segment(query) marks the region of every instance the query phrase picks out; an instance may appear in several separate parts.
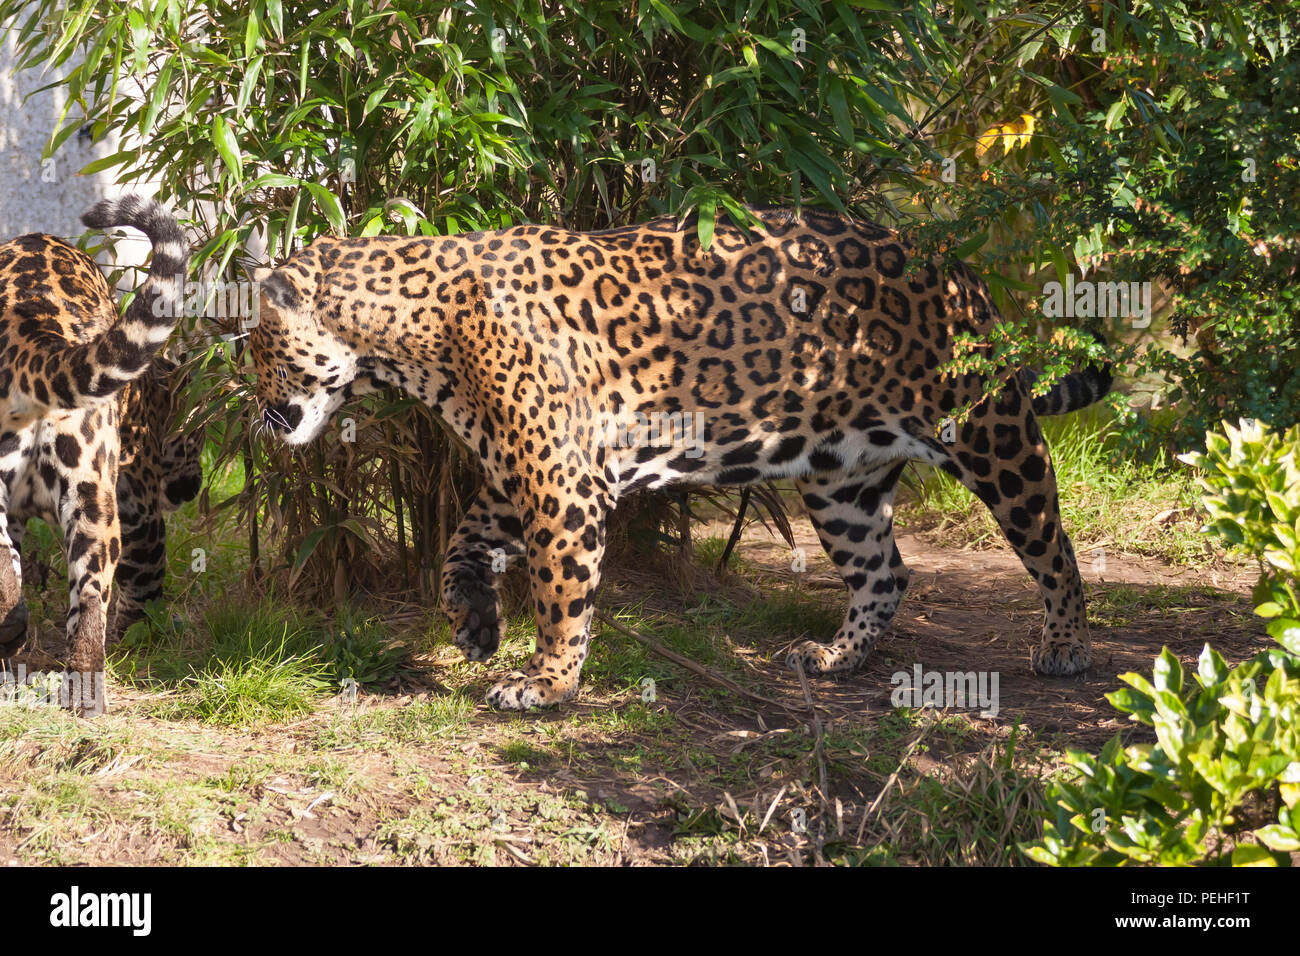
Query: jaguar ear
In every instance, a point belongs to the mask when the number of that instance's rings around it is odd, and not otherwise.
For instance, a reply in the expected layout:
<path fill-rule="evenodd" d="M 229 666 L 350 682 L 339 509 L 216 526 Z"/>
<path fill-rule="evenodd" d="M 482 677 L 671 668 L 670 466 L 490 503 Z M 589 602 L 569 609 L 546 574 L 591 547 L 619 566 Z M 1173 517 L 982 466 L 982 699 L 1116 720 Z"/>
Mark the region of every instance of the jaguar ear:
<path fill-rule="evenodd" d="M 256 289 L 266 301 L 281 310 L 293 310 L 299 308 L 302 300 L 299 290 L 290 280 L 284 270 L 260 267 L 254 267 L 247 270 L 247 273 L 254 282 Z"/>

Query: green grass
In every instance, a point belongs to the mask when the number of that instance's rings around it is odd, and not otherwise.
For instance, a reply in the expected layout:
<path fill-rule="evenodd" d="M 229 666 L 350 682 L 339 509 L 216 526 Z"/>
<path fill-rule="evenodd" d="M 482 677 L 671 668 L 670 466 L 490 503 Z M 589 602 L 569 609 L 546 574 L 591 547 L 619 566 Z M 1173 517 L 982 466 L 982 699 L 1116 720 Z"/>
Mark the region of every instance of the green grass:
<path fill-rule="evenodd" d="M 701 566 L 710 570 L 716 569 L 726 548 L 728 538 L 718 535 L 712 535 L 693 539 L 694 560 Z M 744 571 L 752 570 L 751 566 L 744 560 L 740 548 L 735 548 L 728 559 L 728 567 L 733 570 Z"/>
<path fill-rule="evenodd" d="M 372 622 L 357 622 L 345 611 L 335 622 L 267 598 L 252 607 L 230 602 L 211 605 L 194 627 L 160 613 L 131 629 L 110 661 L 112 679 L 154 691 L 170 691 L 156 707 L 157 715 L 166 719 L 192 719 L 211 724 L 240 725 L 291 720 L 309 713 L 330 694 L 337 694 L 351 680 L 361 685 L 390 678 L 407 652 L 395 646 L 383 628 Z"/>
<path fill-rule="evenodd" d="M 597 622 L 591 655 L 583 670 L 584 683 L 590 680 L 592 688 L 620 697 L 626 696 L 640 700 L 650 689 L 649 681 L 654 681 L 656 688 L 672 687 L 684 676 L 676 665 L 653 653 L 641 643 Z M 716 619 L 691 616 L 687 623 L 659 619 L 625 608 L 618 615 L 619 623 L 630 629 L 650 636 L 656 641 L 695 661 L 725 671 L 736 669 L 736 661 L 721 630 L 714 626 Z"/>
<path fill-rule="evenodd" d="M 800 858 L 806 861 L 815 842 L 827 863 L 850 866 L 983 865 L 1024 865 L 1016 845 L 1041 834 L 1040 816 L 1051 755 L 1017 727 L 1008 738 L 981 744 L 982 734 L 964 715 L 895 710 L 866 725 L 838 722 L 826 729 L 823 746 L 831 779 L 851 781 L 868 799 L 840 816 L 830 804 L 822 812 L 816 792 L 808 784 L 817 774 L 807 728 L 797 728 L 735 753 L 720 765 L 715 755 L 694 750 L 689 756 L 691 767 L 719 777 L 730 792 L 741 793 L 756 767 L 785 766 L 785 779 L 798 781 L 769 819 L 770 798 L 737 802 L 738 816 L 724 806 L 681 803 L 671 846 L 673 861 L 683 864 L 751 864 L 759 861 L 755 849 L 766 842 L 766 862 L 785 862 L 782 846 L 800 845 Z"/>
<path fill-rule="evenodd" d="M 728 624 L 739 629 L 783 636 L 789 639 L 804 638 L 825 642 L 832 639 L 842 623 L 844 610 L 835 604 L 827 604 L 795 591 L 765 591 L 761 598 L 743 606 L 731 608 Z"/>
<path fill-rule="evenodd" d="M 1041 832 L 1041 813 L 1046 805 L 1044 785 L 1049 766 L 1039 757 L 1018 755 L 1014 738 L 1008 743 L 995 742 L 976 755 L 956 755 L 949 751 L 942 757 L 947 773 L 922 773 L 902 762 L 895 768 L 899 775 L 867 822 L 870 837 L 860 846 L 834 840 L 826 855 L 848 865 L 996 866 L 1025 865 L 1016 844 L 1036 838 Z"/>
<path fill-rule="evenodd" d="M 506 742 L 499 747 L 499 753 L 502 760 L 515 766 L 521 770 L 535 770 L 543 767 L 552 762 L 552 754 L 525 740 L 514 739 Z"/>
<path fill-rule="evenodd" d="M 461 691 L 447 694 L 435 695 L 407 702 L 399 709 L 370 710 L 353 707 L 340 700 L 334 717 L 330 723 L 319 730 L 316 739 L 316 746 L 327 749 L 379 749 L 396 744 L 429 744 L 470 729 L 478 706 L 475 699 Z"/>
<path fill-rule="evenodd" d="M 1209 607 L 1222 608 L 1221 613 L 1230 613 L 1224 605 L 1235 602 L 1235 596 L 1204 585 L 1181 586 L 1150 584 L 1139 586 L 1120 584 L 1109 584 L 1094 589 L 1088 605 L 1089 620 L 1099 626 L 1110 627 L 1126 626 L 1156 610 L 1165 615 L 1175 615 L 1204 610 Z"/>
<path fill-rule="evenodd" d="M 29 707 L 19 705 L 0 707 L 0 763 L 24 764 L 50 774 L 64 772 L 93 774 L 133 751 L 137 743 L 129 729 L 112 720 L 88 722 L 52 705 Z"/>
<path fill-rule="evenodd" d="M 283 722 L 312 713 L 321 689 L 326 686 L 322 665 L 307 658 L 286 654 L 283 646 L 249 644 L 248 659 L 217 660 L 183 678 L 179 683 L 180 693 L 155 707 L 155 715 L 167 719 L 193 719 L 205 723 L 228 725 L 249 725 L 268 721 Z"/>

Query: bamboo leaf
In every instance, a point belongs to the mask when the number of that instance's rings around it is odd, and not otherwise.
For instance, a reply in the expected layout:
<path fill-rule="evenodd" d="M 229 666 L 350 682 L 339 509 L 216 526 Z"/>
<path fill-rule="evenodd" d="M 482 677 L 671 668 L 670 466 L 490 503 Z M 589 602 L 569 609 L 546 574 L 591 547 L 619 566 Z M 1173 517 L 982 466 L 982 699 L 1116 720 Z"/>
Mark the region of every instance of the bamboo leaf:
<path fill-rule="evenodd" d="M 228 120 L 223 116 L 214 117 L 212 128 L 213 144 L 225 165 L 236 182 L 242 180 L 243 165 L 237 140 Z"/>

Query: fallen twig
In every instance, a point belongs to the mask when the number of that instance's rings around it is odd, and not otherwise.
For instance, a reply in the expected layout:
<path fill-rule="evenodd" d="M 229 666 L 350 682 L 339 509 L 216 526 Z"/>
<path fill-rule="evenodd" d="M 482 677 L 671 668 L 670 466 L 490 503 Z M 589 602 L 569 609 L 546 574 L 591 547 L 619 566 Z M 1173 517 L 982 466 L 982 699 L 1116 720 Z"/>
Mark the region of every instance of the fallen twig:
<path fill-rule="evenodd" d="M 660 655 L 713 683 L 741 696 L 793 713 L 798 713 L 798 710 L 776 700 L 751 692 L 728 678 L 665 646 L 652 638 L 626 627 L 615 620 L 605 612 L 597 612 L 596 616 L 601 622 L 622 634 L 635 640 Z"/>
<path fill-rule="evenodd" d="M 814 752 L 817 760 L 819 772 L 819 790 L 820 811 L 818 815 L 818 827 L 815 848 L 815 856 L 818 863 L 822 863 L 822 848 L 824 836 L 824 825 L 828 802 L 828 776 L 824 750 L 824 730 L 812 699 L 810 689 L 801 659 L 797 655 L 793 658 L 803 694 L 812 722 L 812 727 L 815 738 Z"/>
<path fill-rule="evenodd" d="M 784 795 L 789 785 L 785 784 L 781 788 L 769 806 L 768 809 L 761 822 L 756 835 L 761 836 L 765 828 L 774 814 L 781 799 Z"/>

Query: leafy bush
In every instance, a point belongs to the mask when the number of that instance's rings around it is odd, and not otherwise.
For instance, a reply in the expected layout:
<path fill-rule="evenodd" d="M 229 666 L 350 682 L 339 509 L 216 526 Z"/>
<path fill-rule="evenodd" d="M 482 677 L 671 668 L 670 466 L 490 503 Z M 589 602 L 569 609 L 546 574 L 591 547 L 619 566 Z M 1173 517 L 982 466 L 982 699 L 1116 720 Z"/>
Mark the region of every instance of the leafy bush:
<path fill-rule="evenodd" d="M 1249 422 L 1206 436 L 1206 453 L 1182 456 L 1200 469 L 1210 520 L 1205 529 L 1261 561 L 1261 578 L 1255 592 L 1256 614 L 1269 619 L 1268 632 L 1280 644 L 1233 668 L 1207 645 L 1189 682 L 1178 659 L 1165 648 L 1148 678 L 1131 672 L 1120 677 L 1129 686 L 1107 696 L 1113 705 L 1155 731 L 1156 742 L 1124 747 L 1119 734 L 1096 757 L 1072 750 L 1066 758 L 1075 774 L 1054 784 L 1049 797 L 1057 812 L 1045 825 L 1044 838 L 1026 849 L 1031 859 L 1055 865 L 1081 865 L 1231 863 L 1235 865 L 1287 865 L 1300 847 L 1300 582 L 1300 426 L 1281 436 Z"/>
<path fill-rule="evenodd" d="M 1178 414 L 1130 420 L 1130 437 L 1181 449 L 1197 444 L 1222 418 L 1252 417 L 1283 430 L 1300 420 L 1300 289 L 1295 280 L 1300 244 L 1300 131 L 1294 119 L 1300 104 L 1300 8 L 1293 4 L 1246 4 L 1227 2 L 1139 2 L 1113 12 L 1118 23 L 1103 51 L 1090 58 L 1096 80 L 1081 92 L 1088 106 L 1068 129 L 1061 148 L 1070 162 L 1053 170 L 1063 185 L 1038 240 L 1073 250 L 1076 264 L 1108 279 L 1152 283 L 1156 315 L 1149 329 L 1127 333 L 1140 347 L 1127 374 L 1161 380 L 1167 404 L 1178 403 Z M 1169 333 L 1182 337 L 1189 348 L 1169 349 Z"/>
<path fill-rule="evenodd" d="M 1300 286 L 1295 282 L 1300 251 L 1300 131 L 1294 119 L 1300 104 L 1300 5 L 1244 4 L 1221 0 L 1136 0 L 1126 3 L 1091 3 L 1053 23 L 1054 4 L 1033 5 L 1048 30 L 1019 54 L 1035 53 L 1020 79 L 1000 74 L 986 93 L 1003 103 L 1002 121 L 981 134 L 959 123 L 941 123 L 931 142 L 957 165 L 945 184 L 936 171 L 919 194 L 927 208 L 947 212 L 917 230 L 982 264 L 1005 318 L 989 349 L 966 356 L 963 368 L 988 370 L 1026 358 L 1057 371 L 1080 351 L 1036 349 L 1036 340 L 1060 329 L 1043 314 L 1042 291 L 1047 280 L 1150 283 L 1152 316 L 1098 317 L 1126 377 L 1158 390 L 1177 415 L 1127 415 L 1125 438 L 1145 451 L 1192 447 L 1223 417 L 1250 416 L 1282 429 L 1300 421 Z M 1041 48 L 1058 51 L 1048 68 Z M 1169 348 L 1175 336 L 1186 348 Z"/>

